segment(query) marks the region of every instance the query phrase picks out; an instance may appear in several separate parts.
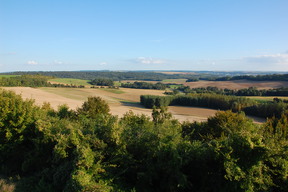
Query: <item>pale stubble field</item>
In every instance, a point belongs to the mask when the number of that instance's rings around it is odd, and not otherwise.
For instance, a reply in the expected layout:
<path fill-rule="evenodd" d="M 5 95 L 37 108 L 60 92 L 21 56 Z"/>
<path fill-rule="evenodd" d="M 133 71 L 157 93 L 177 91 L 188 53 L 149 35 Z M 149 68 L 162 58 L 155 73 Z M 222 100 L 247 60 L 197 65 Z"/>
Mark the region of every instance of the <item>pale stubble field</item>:
<path fill-rule="evenodd" d="M 3 89 L 14 91 L 17 94 L 21 94 L 24 99 L 34 99 L 36 104 L 40 106 L 45 102 L 49 102 L 55 110 L 60 105 L 66 104 L 72 109 L 77 109 L 77 107 L 81 107 L 82 103 L 90 96 L 98 96 L 106 100 L 110 107 L 110 111 L 113 115 L 117 115 L 120 117 L 130 110 L 137 114 L 144 114 L 150 116 L 152 111 L 153 110 L 144 108 L 143 106 L 139 104 L 140 100 L 140 95 L 145 95 L 149 94 L 154 95 L 164 95 L 162 90 L 134 89 L 122 88 L 120 89 L 121 93 L 114 93 L 117 92 L 109 89 L 74 88 L 52 88 L 48 87 L 42 88 L 18 87 L 3 87 Z M 216 110 L 203 108 L 191 107 L 170 106 L 168 111 L 172 113 L 173 117 L 181 121 L 205 121 L 209 117 L 214 115 L 218 111 Z"/>

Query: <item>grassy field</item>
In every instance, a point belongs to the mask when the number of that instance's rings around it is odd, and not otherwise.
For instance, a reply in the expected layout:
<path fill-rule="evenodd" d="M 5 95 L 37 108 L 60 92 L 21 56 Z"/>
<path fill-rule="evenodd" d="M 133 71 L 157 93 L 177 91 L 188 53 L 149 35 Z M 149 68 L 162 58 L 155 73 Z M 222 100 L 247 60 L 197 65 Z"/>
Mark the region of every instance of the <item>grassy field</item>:
<path fill-rule="evenodd" d="M 122 90 L 118 89 L 104 88 L 102 88 L 100 89 L 106 91 L 117 94 L 121 94 L 126 93 Z"/>
<path fill-rule="evenodd" d="M 0 78 L 5 77 L 7 78 L 19 76 L 20 75 L 0 75 Z"/>
<path fill-rule="evenodd" d="M 181 84 L 185 83 L 187 79 L 166 79 L 161 82 L 163 83 L 181 83 Z"/>
<path fill-rule="evenodd" d="M 80 85 L 86 86 L 90 86 L 89 82 L 88 84 L 89 80 L 74 79 L 72 78 L 56 78 L 54 79 L 50 79 L 49 82 L 54 83 L 67 84 L 71 84 L 79 86 Z"/>
<path fill-rule="evenodd" d="M 274 98 L 280 98 L 278 99 L 288 100 L 288 97 L 274 96 L 248 96 L 250 97 L 246 97 L 257 101 L 263 101 L 261 102 L 266 101 L 273 101 Z"/>

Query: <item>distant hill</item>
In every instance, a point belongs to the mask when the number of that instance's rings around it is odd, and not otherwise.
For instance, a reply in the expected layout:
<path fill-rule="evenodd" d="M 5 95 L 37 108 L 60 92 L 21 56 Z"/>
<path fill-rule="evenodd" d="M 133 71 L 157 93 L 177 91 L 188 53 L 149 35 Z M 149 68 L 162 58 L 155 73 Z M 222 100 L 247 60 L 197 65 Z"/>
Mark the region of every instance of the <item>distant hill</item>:
<path fill-rule="evenodd" d="M 256 72 L 234 71 L 229 72 L 225 71 L 38 71 L 36 72 L 19 72 L 3 73 L 1 74 L 14 75 L 28 75 L 26 74 L 34 75 L 38 75 L 51 76 L 59 78 L 72 78 L 88 80 L 92 80 L 96 78 L 107 78 L 111 79 L 115 81 L 126 80 L 134 80 L 157 81 L 161 81 L 165 79 L 194 79 L 216 81 L 244 80 L 261 81 L 288 81 L 288 74 L 284 72 Z"/>

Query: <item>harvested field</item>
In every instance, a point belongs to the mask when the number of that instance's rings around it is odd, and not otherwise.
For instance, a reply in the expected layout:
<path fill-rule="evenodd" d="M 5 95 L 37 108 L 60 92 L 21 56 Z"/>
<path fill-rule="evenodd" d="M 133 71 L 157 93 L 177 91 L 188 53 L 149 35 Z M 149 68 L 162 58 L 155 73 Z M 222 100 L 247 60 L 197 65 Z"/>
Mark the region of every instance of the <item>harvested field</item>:
<path fill-rule="evenodd" d="M 170 71 L 172 72 L 167 72 L 163 71 L 165 72 L 157 72 L 159 73 L 172 75 L 170 74 L 196 74 L 198 73 L 192 72 L 176 72 Z"/>
<path fill-rule="evenodd" d="M 228 88 L 229 89 L 237 90 L 251 87 L 255 87 L 258 89 L 272 89 L 284 87 L 288 87 L 288 82 L 286 81 L 251 81 L 245 80 L 225 81 L 204 81 L 188 82 L 187 83 L 185 79 L 167 79 L 160 82 L 166 84 L 170 83 L 181 84 L 182 84 L 191 88 L 208 87 L 208 86 L 221 88 L 222 89 Z M 122 83 L 126 83 L 128 82 L 132 83 L 136 81 L 137 80 L 132 80 L 128 81 L 121 81 Z M 159 83 L 159 81 L 140 81 L 142 82 L 155 83 Z"/>
<path fill-rule="evenodd" d="M 217 111 L 218 110 L 204 108 L 194 107 L 176 106 L 169 106 L 169 112 L 171 112 L 175 118 L 181 121 L 192 121 L 189 119 L 193 119 L 195 121 L 206 121 L 208 117 L 214 116 Z"/>
<path fill-rule="evenodd" d="M 135 89 L 121 88 L 121 93 L 107 91 L 104 89 L 76 88 L 53 88 L 49 87 L 41 88 L 19 87 L 3 87 L 3 89 L 14 91 L 17 94 L 21 94 L 24 99 L 34 99 L 36 104 L 40 106 L 45 102 L 49 102 L 53 108 L 57 109 L 59 105 L 67 104 L 71 109 L 77 109 L 77 107 L 81 107 L 82 103 L 90 96 L 97 96 L 101 97 L 107 101 L 110 107 L 111 113 L 120 117 L 130 110 L 137 114 L 144 114 L 150 116 L 152 111 L 151 109 L 147 109 L 139 104 L 140 100 L 140 95 L 144 95 L 148 94 L 155 95 L 164 95 L 163 92 L 165 91 L 157 90 L 139 89 Z M 178 119 L 180 121 L 205 121 L 209 117 L 214 115 L 218 110 L 194 107 L 170 106 L 168 111 L 171 112 L 174 118 Z"/>
<path fill-rule="evenodd" d="M 222 89 L 226 88 L 231 89 L 242 89 L 251 87 L 255 87 L 259 89 L 271 89 L 275 88 L 288 87 L 288 82 L 286 81 L 252 81 L 242 80 L 238 80 L 236 81 L 208 81 L 188 82 L 183 84 L 186 86 L 190 86 L 191 88 L 206 87 L 210 86 L 215 87 L 221 88 Z"/>

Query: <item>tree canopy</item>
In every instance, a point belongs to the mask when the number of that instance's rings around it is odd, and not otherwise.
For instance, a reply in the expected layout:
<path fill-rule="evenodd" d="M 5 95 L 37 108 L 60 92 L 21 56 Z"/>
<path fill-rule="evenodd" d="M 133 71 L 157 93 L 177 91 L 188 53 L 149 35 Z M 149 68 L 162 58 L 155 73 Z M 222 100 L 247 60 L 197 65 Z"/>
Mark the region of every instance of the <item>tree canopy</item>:
<path fill-rule="evenodd" d="M 242 113 L 235 113 L 231 111 L 221 111 L 204 122 L 185 122 L 181 123 L 171 117 L 166 108 L 154 108 L 152 116 L 140 115 L 128 112 L 121 118 L 109 114 L 109 108 L 106 101 L 98 97 L 89 97 L 78 110 L 72 110 L 66 105 L 59 106 L 58 110 L 52 109 L 47 102 L 41 107 L 34 105 L 33 100 L 23 100 L 20 96 L 8 91 L 0 90 L 0 174 L 13 178 L 16 184 L 15 191 L 125 191 L 216 191 L 288 191 L 288 136 L 288 125 L 287 112 L 279 117 L 273 117 L 262 125 L 255 124 Z"/>

